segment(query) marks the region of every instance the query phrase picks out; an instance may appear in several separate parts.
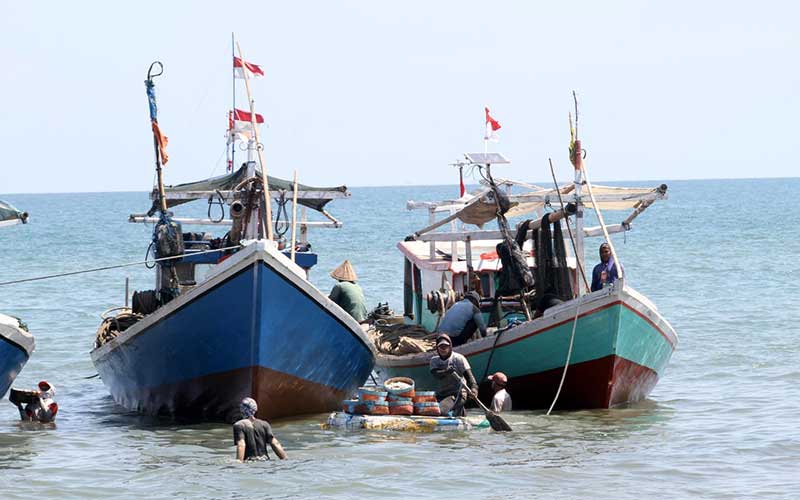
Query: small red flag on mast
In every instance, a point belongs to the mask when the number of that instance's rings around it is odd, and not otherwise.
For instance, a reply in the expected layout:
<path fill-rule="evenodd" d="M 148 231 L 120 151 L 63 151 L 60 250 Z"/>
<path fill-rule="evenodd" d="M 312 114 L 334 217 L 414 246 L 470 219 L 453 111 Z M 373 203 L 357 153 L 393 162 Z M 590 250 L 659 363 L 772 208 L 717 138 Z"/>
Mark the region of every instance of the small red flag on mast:
<path fill-rule="evenodd" d="M 485 107 L 486 130 L 484 140 L 495 142 L 499 142 L 499 137 L 497 132 L 501 127 L 500 123 L 491 116 L 489 108 Z"/>
<path fill-rule="evenodd" d="M 248 78 L 259 78 L 265 76 L 264 72 L 260 66 L 243 60 L 239 58 L 234 56 L 233 60 L 233 64 L 235 72 L 236 78 L 245 79 L 244 72 L 246 69 Z"/>
<path fill-rule="evenodd" d="M 253 133 L 251 113 L 243 110 L 235 109 L 229 114 L 229 141 L 240 140 L 249 140 Z M 255 118 L 256 126 L 259 126 L 264 123 L 264 119 L 263 115 L 256 113 Z"/>

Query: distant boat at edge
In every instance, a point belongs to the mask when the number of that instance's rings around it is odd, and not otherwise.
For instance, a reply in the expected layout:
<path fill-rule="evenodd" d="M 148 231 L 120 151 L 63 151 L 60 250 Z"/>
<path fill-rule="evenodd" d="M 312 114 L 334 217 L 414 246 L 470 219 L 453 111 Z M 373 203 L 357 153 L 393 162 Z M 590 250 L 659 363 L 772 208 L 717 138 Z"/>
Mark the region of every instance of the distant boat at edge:
<path fill-rule="evenodd" d="M 0 314 L 0 397 L 4 396 L 29 359 L 35 348 L 34 337 L 29 333 L 25 324 L 16 317 Z M 27 223 L 28 213 L 17 209 L 7 202 L 0 200 L 0 227 L 7 227 L 13 225 Z"/>

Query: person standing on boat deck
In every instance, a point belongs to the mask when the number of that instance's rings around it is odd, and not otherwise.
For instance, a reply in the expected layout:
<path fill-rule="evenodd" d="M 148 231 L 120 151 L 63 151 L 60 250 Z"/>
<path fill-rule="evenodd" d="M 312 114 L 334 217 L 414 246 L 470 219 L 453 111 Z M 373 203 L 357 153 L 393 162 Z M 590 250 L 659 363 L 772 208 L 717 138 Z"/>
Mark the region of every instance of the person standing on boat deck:
<path fill-rule="evenodd" d="M 616 265 L 613 258 L 609 244 L 604 242 L 600 245 L 599 254 L 601 262 L 594 267 L 592 277 L 591 291 L 596 291 L 602 289 L 605 283 L 612 284 L 618 279 L 618 273 Z"/>
<path fill-rule="evenodd" d="M 43 380 L 38 383 L 38 398 L 23 408 L 22 403 L 16 402 L 22 421 L 32 421 L 44 423 L 50 423 L 54 421 L 58 410 L 58 404 L 54 401 L 55 388 L 46 381 Z"/>
<path fill-rule="evenodd" d="M 238 461 L 255 460 L 268 460 L 269 456 L 266 448 L 268 444 L 280 459 L 286 459 L 287 455 L 280 443 L 274 436 L 268 422 L 255 417 L 258 408 L 256 401 L 251 398 L 244 398 L 239 407 L 243 417 L 233 425 L 234 443 L 236 447 L 236 457 Z"/>
<path fill-rule="evenodd" d="M 452 344 L 454 347 L 464 344 L 472 338 L 476 331 L 480 331 L 481 337 L 487 336 L 487 330 L 480 309 L 480 297 L 476 291 L 469 291 L 462 300 L 452 305 L 446 312 L 439 325 L 438 332 L 447 333 L 452 339 Z"/>
<path fill-rule="evenodd" d="M 465 416 L 466 413 L 464 407 L 467 397 L 467 389 L 477 394 L 478 386 L 468 361 L 463 355 L 452 351 L 452 341 L 447 334 L 440 334 L 436 340 L 437 355 L 430 359 L 430 371 L 439 381 L 439 388 L 436 392 L 436 397 L 440 404 L 441 413 L 456 416 Z M 463 387 L 462 379 L 468 388 Z"/>
<path fill-rule="evenodd" d="M 498 413 L 512 410 L 512 402 L 511 397 L 506 390 L 508 380 L 506 375 L 501 372 L 496 372 L 496 373 L 487 377 L 490 382 L 491 380 L 491 387 L 494 394 L 490 408 L 493 412 Z"/>
<path fill-rule="evenodd" d="M 330 293 L 329 298 L 352 316 L 357 322 L 362 323 L 367 319 L 367 311 L 364 294 L 360 286 L 356 283 L 358 279 L 353 267 L 349 260 L 346 260 L 329 275 L 338 281 Z"/>

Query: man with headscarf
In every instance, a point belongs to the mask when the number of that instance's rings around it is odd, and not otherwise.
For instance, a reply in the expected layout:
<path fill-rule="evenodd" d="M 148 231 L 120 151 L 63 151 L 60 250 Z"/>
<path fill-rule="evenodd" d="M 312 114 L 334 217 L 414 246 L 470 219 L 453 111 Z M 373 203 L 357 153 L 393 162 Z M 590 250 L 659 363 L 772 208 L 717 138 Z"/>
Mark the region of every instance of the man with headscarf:
<path fill-rule="evenodd" d="M 452 416 L 466 416 L 464 406 L 467 399 L 467 390 L 477 395 L 478 386 L 468 361 L 462 354 L 452 351 L 452 342 L 448 334 L 440 334 L 436 340 L 436 347 L 437 355 L 430 359 L 430 371 L 439 381 L 439 389 L 435 392 L 442 414 L 448 414 L 452 412 Z"/>
<path fill-rule="evenodd" d="M 356 283 L 358 279 L 354 269 L 349 260 L 345 260 L 341 265 L 331 272 L 330 276 L 338 281 L 328 297 L 354 318 L 359 323 L 364 322 L 367 318 L 367 311 L 364 294 L 360 286 Z"/>
<path fill-rule="evenodd" d="M 267 446 L 268 444 L 281 460 L 288 458 L 278 439 L 274 437 L 271 427 L 268 422 L 255 417 L 258 407 L 255 400 L 249 397 L 243 399 L 240 405 L 242 419 L 233 424 L 234 445 L 236 446 L 236 459 L 240 461 L 255 460 L 269 460 Z"/>
<path fill-rule="evenodd" d="M 439 332 L 448 334 L 451 339 L 453 347 L 461 345 L 470 340 L 476 332 L 480 332 L 481 337 L 486 337 L 487 331 L 480 309 L 480 295 L 474 291 L 469 291 L 462 300 L 452 305 L 446 312 L 438 327 Z"/>
<path fill-rule="evenodd" d="M 27 421 L 32 421 L 44 423 L 49 423 L 54 422 L 58 409 L 58 404 L 54 401 L 55 388 L 45 380 L 41 380 L 38 385 L 38 391 L 33 391 L 36 395 L 35 399 L 23 408 L 21 402 L 16 403 L 22 420 Z"/>
<path fill-rule="evenodd" d="M 602 289 L 605 284 L 613 284 L 618 278 L 618 273 L 616 265 L 614 261 L 609 243 L 603 242 L 599 248 L 599 254 L 601 262 L 594 267 L 592 275 L 591 291 L 596 291 Z"/>

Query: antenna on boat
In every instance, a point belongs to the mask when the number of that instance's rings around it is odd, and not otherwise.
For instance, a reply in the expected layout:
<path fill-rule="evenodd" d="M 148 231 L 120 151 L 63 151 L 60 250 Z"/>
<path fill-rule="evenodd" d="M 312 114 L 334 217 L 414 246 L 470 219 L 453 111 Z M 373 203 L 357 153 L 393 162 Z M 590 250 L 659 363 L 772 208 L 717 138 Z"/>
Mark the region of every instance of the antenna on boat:
<path fill-rule="evenodd" d="M 236 109 L 236 69 L 235 64 L 232 63 L 232 109 L 229 113 L 229 130 L 230 152 L 230 160 L 228 164 L 228 170 L 232 172 L 236 164 L 235 161 L 235 152 L 236 142 L 233 136 L 233 117 L 232 115 Z M 231 62 L 235 57 L 235 35 L 233 31 L 231 34 L 231 51 L 232 57 Z"/>

